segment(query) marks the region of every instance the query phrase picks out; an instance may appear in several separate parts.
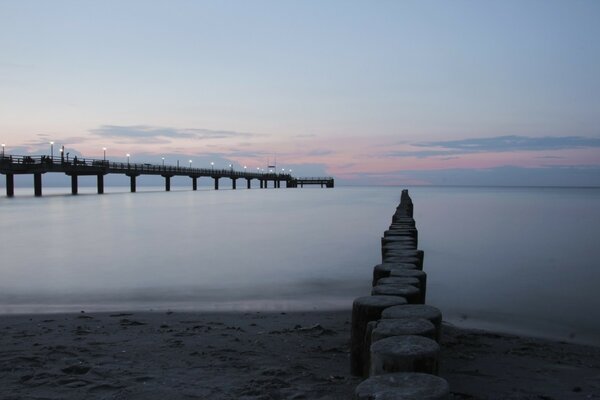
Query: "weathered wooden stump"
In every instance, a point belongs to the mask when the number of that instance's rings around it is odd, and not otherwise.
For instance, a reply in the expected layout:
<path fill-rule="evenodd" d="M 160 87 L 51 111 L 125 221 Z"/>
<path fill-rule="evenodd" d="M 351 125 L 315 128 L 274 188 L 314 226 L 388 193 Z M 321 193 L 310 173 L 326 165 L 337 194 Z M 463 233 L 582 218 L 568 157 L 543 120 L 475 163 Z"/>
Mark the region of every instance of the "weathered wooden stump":
<path fill-rule="evenodd" d="M 419 279 L 415 277 L 396 276 L 394 277 L 387 277 L 381 278 L 377 281 L 377 285 L 387 285 L 391 284 L 400 285 L 411 285 L 416 287 L 420 289 L 420 285 L 421 283 Z"/>
<path fill-rule="evenodd" d="M 426 299 L 427 281 L 427 275 L 424 271 L 418 270 L 398 269 L 394 269 L 389 271 L 389 277 L 412 277 L 418 279 L 420 282 L 419 288 L 421 292 L 422 299 L 420 303 L 425 304 Z"/>
<path fill-rule="evenodd" d="M 389 277 L 392 271 L 410 270 L 414 271 L 423 272 L 418 270 L 416 264 L 400 263 L 382 263 L 384 264 L 379 264 L 374 267 L 373 272 L 373 278 L 372 285 L 376 286 L 377 281 L 382 278 Z"/>
<path fill-rule="evenodd" d="M 436 334 L 435 338 L 439 343 L 441 336 L 441 331 L 442 315 L 439 309 L 432 306 L 421 304 L 408 304 L 401 307 L 392 307 L 388 308 L 382 312 L 382 319 L 420 318 L 424 318 L 432 322 L 436 328 Z"/>
<path fill-rule="evenodd" d="M 376 321 L 372 321 L 368 323 L 365 335 L 365 348 L 369 349 L 372 344 L 377 341 L 388 337 L 408 335 L 422 336 L 432 339 L 435 337 L 435 327 L 430 321 L 423 319 L 384 319 Z M 369 376 L 370 364 L 370 352 L 367 352 L 363 372 L 363 376 Z"/>
<path fill-rule="evenodd" d="M 386 285 L 378 285 L 372 288 L 371 294 L 374 296 L 379 296 L 383 295 L 390 296 L 399 296 L 405 298 L 409 304 L 420 304 L 421 297 L 421 293 L 419 289 L 414 286 L 406 284 L 388 284 Z"/>
<path fill-rule="evenodd" d="M 355 390 L 354 400 L 444 400 L 449 399 L 450 393 L 450 388 L 446 380 L 434 375 L 419 373 L 392 373 L 370 377 L 357 386 Z"/>
<path fill-rule="evenodd" d="M 367 326 L 366 338 L 368 346 L 379 340 L 389 337 L 394 336 L 413 335 L 426 337 L 431 339 L 435 339 L 435 325 L 428 320 L 421 318 L 404 318 L 400 319 L 384 319 L 369 322 Z"/>
<path fill-rule="evenodd" d="M 361 375 L 366 356 L 365 355 L 370 349 L 364 347 L 364 340 L 367 324 L 371 321 L 380 319 L 383 311 L 390 307 L 407 304 L 406 299 L 396 296 L 366 296 L 355 299 L 353 303 L 352 316 L 351 341 L 351 373 L 357 376 Z"/>
<path fill-rule="evenodd" d="M 371 346 L 370 376 L 378 375 L 396 372 L 419 372 L 431 374 L 437 374 L 438 368 L 438 360 L 440 347 L 436 341 L 425 337 L 412 335 L 407 335 L 403 336 L 393 336 L 376 341 Z"/>
<path fill-rule="evenodd" d="M 423 270 L 423 265 L 420 259 L 415 257 L 400 255 L 392 255 L 388 254 L 382 258 L 382 263 L 405 263 L 412 264 L 416 265 L 417 269 L 422 270 Z"/>

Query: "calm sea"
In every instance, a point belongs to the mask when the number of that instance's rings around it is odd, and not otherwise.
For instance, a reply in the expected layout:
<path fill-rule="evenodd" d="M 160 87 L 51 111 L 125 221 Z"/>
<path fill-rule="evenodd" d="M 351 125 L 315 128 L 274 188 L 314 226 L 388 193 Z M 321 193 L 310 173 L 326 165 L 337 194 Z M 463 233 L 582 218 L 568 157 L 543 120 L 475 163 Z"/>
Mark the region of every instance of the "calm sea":
<path fill-rule="evenodd" d="M 126 188 L 110 188 L 106 195 L 95 195 L 92 188 L 80 188 L 80 196 L 70 196 L 67 188 L 45 188 L 43 198 L 34 198 L 30 190 L 17 192 L 15 198 L 0 197 L 0 313 L 137 309 L 276 310 L 349 308 L 354 297 L 368 294 L 373 266 L 380 261 L 380 235 L 388 227 L 402 188 L 364 188 L 342 187 L 333 189 L 200 190 L 195 192 L 185 188 L 166 193 L 159 188 L 141 188 L 137 194 L 128 193 Z M 481 327 L 589 343 L 600 343 L 600 294 L 597 287 L 600 281 L 600 189 L 548 188 L 456 188 L 410 187 L 428 278 L 428 303 L 440 307 L 448 321 L 464 326 Z"/>

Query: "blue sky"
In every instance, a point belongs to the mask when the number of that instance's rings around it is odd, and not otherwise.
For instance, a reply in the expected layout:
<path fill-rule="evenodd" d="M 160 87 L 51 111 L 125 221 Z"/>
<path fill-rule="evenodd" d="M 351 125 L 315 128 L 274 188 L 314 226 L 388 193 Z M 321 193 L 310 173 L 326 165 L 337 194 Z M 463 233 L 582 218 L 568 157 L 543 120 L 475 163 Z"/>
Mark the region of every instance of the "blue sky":
<path fill-rule="evenodd" d="M 544 183 L 568 167 L 589 185 L 599 184 L 600 161 L 600 40 L 600 2 L 594 1 L 85 1 L 4 1 L 0 2 L 0 139 L 12 152 L 47 152 L 50 140 L 89 157 L 99 156 L 103 146 L 114 160 L 132 152 L 140 162 L 168 158 L 195 159 L 201 164 L 212 158 L 240 165 L 264 166 L 275 153 L 279 163 L 296 169 L 333 175 L 348 183 L 433 183 L 450 171 L 463 174 L 466 181 L 478 170 L 498 171 L 498 184 L 504 184 L 506 167 L 545 172 Z M 491 185 L 495 174 L 488 174 Z"/>

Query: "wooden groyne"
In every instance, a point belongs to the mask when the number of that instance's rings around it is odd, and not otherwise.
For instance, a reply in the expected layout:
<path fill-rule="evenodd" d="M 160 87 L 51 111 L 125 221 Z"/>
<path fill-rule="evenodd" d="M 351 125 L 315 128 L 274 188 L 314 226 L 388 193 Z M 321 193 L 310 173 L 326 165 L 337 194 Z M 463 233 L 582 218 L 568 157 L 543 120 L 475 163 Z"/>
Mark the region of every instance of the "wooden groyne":
<path fill-rule="evenodd" d="M 33 175 L 34 196 L 42 196 L 42 175 L 48 173 L 63 173 L 71 178 L 71 194 L 78 195 L 78 176 L 97 176 L 97 194 L 104 194 L 104 176 L 108 174 L 121 174 L 130 178 L 130 192 L 136 192 L 137 185 L 136 178 L 142 175 L 152 175 L 164 177 L 165 191 L 170 191 L 171 185 L 171 178 L 175 176 L 186 176 L 191 178 L 192 190 L 197 190 L 198 179 L 205 177 L 213 179 L 215 191 L 219 189 L 219 179 L 224 178 L 231 179 L 233 189 L 237 189 L 237 179 L 245 179 L 247 189 L 251 189 L 251 180 L 259 180 L 259 188 L 266 188 L 270 185 L 274 188 L 281 188 L 282 184 L 288 188 L 304 187 L 306 185 L 317 185 L 328 188 L 334 188 L 334 179 L 330 177 L 295 177 L 288 173 L 249 171 L 237 171 L 233 169 L 195 168 L 185 167 L 144 163 L 114 162 L 104 159 L 91 159 L 74 157 L 70 159 L 61 153 L 60 157 L 49 156 L 7 155 L 3 153 L 0 157 L 0 174 L 4 174 L 6 178 L 6 194 L 8 198 L 14 196 L 14 175 Z"/>
<path fill-rule="evenodd" d="M 426 400 L 448 399 L 450 393 L 448 383 L 437 375 L 440 346 L 442 314 L 439 309 L 425 304 L 426 296 L 427 275 L 423 270 L 424 252 L 418 249 L 418 233 L 413 215 L 413 203 L 407 190 L 403 190 L 400 203 L 395 212 L 390 226 L 381 239 L 382 262 L 373 268 L 373 288 L 370 296 L 360 297 L 354 300 L 352 315 L 351 358 L 351 371 L 353 375 L 365 377 L 364 381 L 356 387 L 354 398 L 358 400 L 376 399 L 397 400 L 419 399 Z"/>

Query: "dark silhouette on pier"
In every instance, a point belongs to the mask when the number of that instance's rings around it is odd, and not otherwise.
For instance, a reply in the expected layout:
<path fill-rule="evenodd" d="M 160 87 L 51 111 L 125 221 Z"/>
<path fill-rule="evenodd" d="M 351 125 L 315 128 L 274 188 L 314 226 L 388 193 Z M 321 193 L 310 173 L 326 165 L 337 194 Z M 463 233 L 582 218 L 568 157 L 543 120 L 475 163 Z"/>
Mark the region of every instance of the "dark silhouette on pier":
<path fill-rule="evenodd" d="M 104 194 L 104 175 L 109 174 L 122 174 L 130 177 L 130 186 L 131 192 L 136 192 L 136 178 L 141 175 L 161 175 L 165 180 L 165 190 L 170 192 L 171 178 L 175 176 L 187 176 L 192 179 L 192 190 L 197 190 L 198 178 L 207 177 L 214 179 L 214 189 L 219 190 L 219 179 L 227 178 L 232 180 L 232 188 L 237 189 L 237 179 L 246 179 L 247 189 L 251 189 L 251 182 L 254 178 L 259 181 L 260 188 L 267 188 L 272 181 L 272 188 L 281 188 L 282 181 L 288 189 L 306 185 L 318 185 L 329 188 L 334 188 L 334 179 L 330 177 L 295 178 L 291 174 L 236 171 L 232 168 L 227 169 L 199 168 L 124 162 L 110 162 L 109 160 L 87 159 L 75 157 L 71 160 L 61 155 L 61 157 L 41 156 L 1 155 L 0 160 L 0 173 L 6 175 L 6 193 L 8 197 L 14 196 L 14 174 L 33 174 L 35 196 L 42 196 L 42 175 L 46 173 L 63 173 L 71 177 L 71 191 L 74 195 L 78 193 L 78 176 L 97 176 L 97 193 Z"/>

